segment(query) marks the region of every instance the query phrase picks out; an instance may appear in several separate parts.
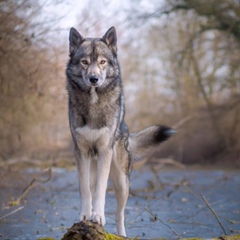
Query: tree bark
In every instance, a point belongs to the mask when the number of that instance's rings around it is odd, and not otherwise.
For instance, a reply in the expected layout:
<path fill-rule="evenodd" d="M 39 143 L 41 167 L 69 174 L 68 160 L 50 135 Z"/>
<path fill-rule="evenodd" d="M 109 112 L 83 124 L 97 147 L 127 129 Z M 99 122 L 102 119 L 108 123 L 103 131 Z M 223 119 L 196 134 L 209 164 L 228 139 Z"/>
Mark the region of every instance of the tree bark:
<path fill-rule="evenodd" d="M 141 240 L 137 237 L 138 238 L 129 238 L 109 233 L 106 232 L 103 227 L 98 224 L 91 221 L 82 221 L 78 223 L 74 223 L 74 224 L 67 232 L 62 238 L 61 240 L 132 240 L 136 239 Z M 236 234 L 237 235 L 227 236 L 223 236 L 215 238 L 211 238 L 214 240 L 240 240 L 240 235 Z M 192 238 L 180 238 L 180 236 L 179 235 L 179 240 L 188 240 L 194 239 Z M 166 238 L 154 238 L 154 240 L 166 240 Z M 195 239 L 201 239 L 203 238 L 193 238 Z M 48 239 L 47 237 L 46 240 Z"/>
<path fill-rule="evenodd" d="M 67 232 L 63 237 L 61 240 L 116 240 L 129 239 L 129 240 L 132 238 L 128 238 L 121 236 L 116 235 L 109 233 L 106 232 L 103 227 L 98 224 L 91 221 L 82 221 L 78 223 L 74 223 L 74 224 Z"/>

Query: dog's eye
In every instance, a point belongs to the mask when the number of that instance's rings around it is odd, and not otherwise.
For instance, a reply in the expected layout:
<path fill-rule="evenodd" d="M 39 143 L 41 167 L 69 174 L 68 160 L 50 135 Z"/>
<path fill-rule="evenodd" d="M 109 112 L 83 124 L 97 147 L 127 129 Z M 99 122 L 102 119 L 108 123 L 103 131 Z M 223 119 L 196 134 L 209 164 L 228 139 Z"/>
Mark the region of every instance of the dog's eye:
<path fill-rule="evenodd" d="M 106 63 L 106 60 L 101 60 L 100 63 L 102 65 Z"/>
<path fill-rule="evenodd" d="M 88 64 L 87 60 L 81 60 L 81 62 L 83 65 L 87 65 Z"/>

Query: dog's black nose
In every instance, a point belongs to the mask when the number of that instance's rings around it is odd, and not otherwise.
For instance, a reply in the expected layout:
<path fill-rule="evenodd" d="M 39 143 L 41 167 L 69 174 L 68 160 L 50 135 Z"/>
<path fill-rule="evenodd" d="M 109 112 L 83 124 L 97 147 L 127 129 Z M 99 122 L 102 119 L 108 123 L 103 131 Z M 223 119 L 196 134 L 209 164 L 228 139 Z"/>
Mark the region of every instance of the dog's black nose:
<path fill-rule="evenodd" d="M 90 81 L 92 84 L 96 84 L 98 82 L 98 78 L 94 76 L 92 77 L 90 77 Z"/>

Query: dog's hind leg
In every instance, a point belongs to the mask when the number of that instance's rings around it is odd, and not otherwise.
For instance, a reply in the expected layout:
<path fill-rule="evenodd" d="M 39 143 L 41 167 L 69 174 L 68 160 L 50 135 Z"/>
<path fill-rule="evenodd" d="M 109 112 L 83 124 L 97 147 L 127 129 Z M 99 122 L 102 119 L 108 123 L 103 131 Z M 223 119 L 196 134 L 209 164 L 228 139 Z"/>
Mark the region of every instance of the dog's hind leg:
<path fill-rule="evenodd" d="M 110 177 L 111 181 L 112 181 L 115 192 L 115 196 L 117 201 L 116 222 L 118 234 L 123 236 L 127 236 L 126 235 L 124 220 L 124 210 L 127 202 L 129 191 L 129 184 L 128 175 L 125 170 L 121 168 L 116 161 L 119 161 L 116 159 L 114 159 L 111 166 Z"/>

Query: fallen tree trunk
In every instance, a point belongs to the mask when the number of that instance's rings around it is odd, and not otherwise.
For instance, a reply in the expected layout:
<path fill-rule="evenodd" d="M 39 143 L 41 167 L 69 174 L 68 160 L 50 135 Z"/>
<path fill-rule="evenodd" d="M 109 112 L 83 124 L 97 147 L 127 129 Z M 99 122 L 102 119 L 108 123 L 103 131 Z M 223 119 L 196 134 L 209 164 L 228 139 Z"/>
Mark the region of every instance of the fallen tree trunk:
<path fill-rule="evenodd" d="M 98 224 L 91 221 L 82 221 L 78 223 L 76 223 L 70 228 L 68 230 L 61 240 L 132 240 L 137 239 L 139 240 L 139 238 L 128 238 L 121 236 L 116 235 L 109 233 L 106 232 L 103 227 Z M 238 235 L 227 236 L 223 236 L 215 238 L 212 238 L 212 240 L 240 240 L 240 235 L 236 234 Z M 180 240 L 193 240 L 193 239 L 193 238 L 180 238 Z M 156 238 L 153 240 L 161 240 L 165 239 L 166 240 L 166 238 Z M 195 239 L 198 240 L 203 240 L 203 238 L 194 238 Z M 42 239 L 40 240 L 44 240 L 46 239 Z"/>
<path fill-rule="evenodd" d="M 98 224 L 91 221 L 82 221 L 78 223 L 75 223 L 67 232 L 63 237 L 61 240 L 123 240 L 123 239 L 129 240 L 133 238 L 128 238 L 116 235 L 109 233 L 106 232 L 103 227 Z"/>

